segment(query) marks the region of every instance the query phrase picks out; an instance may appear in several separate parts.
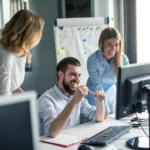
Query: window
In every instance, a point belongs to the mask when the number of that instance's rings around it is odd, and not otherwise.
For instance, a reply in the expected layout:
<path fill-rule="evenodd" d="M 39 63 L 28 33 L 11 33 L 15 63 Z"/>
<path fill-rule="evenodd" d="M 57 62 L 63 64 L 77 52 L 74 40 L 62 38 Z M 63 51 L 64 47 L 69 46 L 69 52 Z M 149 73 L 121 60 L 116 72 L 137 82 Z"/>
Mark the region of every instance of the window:
<path fill-rule="evenodd" d="M 0 0 L 0 29 L 4 27 L 4 26 L 17 11 L 23 9 L 29 9 L 29 0 Z"/>
<path fill-rule="evenodd" d="M 30 0 L 10 0 L 10 10 L 11 18 L 18 10 L 25 9 L 29 9 L 29 2 L 28 1 Z"/>
<path fill-rule="evenodd" d="M 3 28 L 4 24 L 6 24 L 10 18 L 10 0 L 1 0 L 1 5 L 0 9 L 1 13 L 1 28 Z"/>
<path fill-rule="evenodd" d="M 150 10 L 149 5 L 150 7 L 150 0 L 146 0 L 142 1 L 143 0 L 137 0 L 137 16 L 136 14 L 137 18 L 137 59 L 138 63 L 150 62 L 150 56 L 149 54 L 150 50 L 149 46 L 150 42 L 150 22 L 149 18 Z"/>

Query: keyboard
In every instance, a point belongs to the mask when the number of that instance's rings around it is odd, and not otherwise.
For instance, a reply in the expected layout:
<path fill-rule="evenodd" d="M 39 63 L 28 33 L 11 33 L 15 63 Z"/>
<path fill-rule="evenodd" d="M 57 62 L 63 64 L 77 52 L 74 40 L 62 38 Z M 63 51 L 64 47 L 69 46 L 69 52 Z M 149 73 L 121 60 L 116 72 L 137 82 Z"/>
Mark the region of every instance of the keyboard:
<path fill-rule="evenodd" d="M 85 144 L 99 146 L 105 146 L 121 136 L 122 135 L 130 130 L 132 126 L 111 126 L 93 136 L 89 138 L 83 142 L 81 143 Z"/>

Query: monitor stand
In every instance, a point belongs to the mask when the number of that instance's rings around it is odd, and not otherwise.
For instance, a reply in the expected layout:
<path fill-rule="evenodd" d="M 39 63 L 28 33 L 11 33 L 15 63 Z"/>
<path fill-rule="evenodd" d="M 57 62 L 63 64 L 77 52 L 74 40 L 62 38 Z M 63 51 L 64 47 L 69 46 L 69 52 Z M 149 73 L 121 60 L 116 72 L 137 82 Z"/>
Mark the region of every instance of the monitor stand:
<path fill-rule="evenodd" d="M 126 141 L 126 144 L 129 148 L 139 150 L 150 150 L 150 138 L 148 137 L 136 137 L 131 139 L 130 139 Z M 149 115 L 147 116 L 150 116 L 150 97 L 150 93 L 146 93 L 148 94 L 148 113 Z M 149 118 L 149 136 L 150 134 L 150 117 Z"/>
<path fill-rule="evenodd" d="M 126 144 L 129 148 L 137 150 L 150 150 L 149 143 L 149 138 L 147 137 L 137 137 L 130 139 L 126 141 Z"/>

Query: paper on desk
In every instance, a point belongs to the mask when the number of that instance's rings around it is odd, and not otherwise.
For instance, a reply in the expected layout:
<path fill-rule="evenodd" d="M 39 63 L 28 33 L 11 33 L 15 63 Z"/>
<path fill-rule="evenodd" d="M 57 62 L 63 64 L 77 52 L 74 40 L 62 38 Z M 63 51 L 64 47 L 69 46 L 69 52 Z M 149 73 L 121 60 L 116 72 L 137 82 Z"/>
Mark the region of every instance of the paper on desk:
<path fill-rule="evenodd" d="M 68 147 L 77 143 L 84 141 L 84 140 L 88 138 L 79 137 L 74 135 L 73 135 L 62 133 L 60 133 L 57 137 L 53 138 L 44 136 L 40 137 L 40 141 L 43 142 L 56 145 L 64 147 Z"/>

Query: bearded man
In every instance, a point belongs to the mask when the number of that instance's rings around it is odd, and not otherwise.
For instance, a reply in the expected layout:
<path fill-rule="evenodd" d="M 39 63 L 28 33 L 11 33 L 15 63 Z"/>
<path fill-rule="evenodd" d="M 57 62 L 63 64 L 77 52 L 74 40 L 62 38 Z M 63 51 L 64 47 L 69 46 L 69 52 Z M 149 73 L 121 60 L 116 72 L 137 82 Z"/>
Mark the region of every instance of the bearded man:
<path fill-rule="evenodd" d="M 40 122 L 40 135 L 50 136 L 51 137 L 55 137 L 63 130 L 81 124 L 80 117 L 81 114 L 87 118 L 92 121 L 102 122 L 104 120 L 105 116 L 105 109 L 104 105 L 105 93 L 102 91 L 96 91 L 93 96 L 94 96 L 97 104 L 96 107 L 90 105 L 85 97 L 87 96 L 88 92 L 88 88 L 84 85 L 79 85 L 81 74 L 80 62 L 76 58 L 70 57 L 66 57 L 58 63 L 57 68 L 56 67 L 57 73 L 58 81 L 56 85 L 50 89 L 45 92 L 38 100 L 37 102 L 38 106 L 38 110 Z"/>

